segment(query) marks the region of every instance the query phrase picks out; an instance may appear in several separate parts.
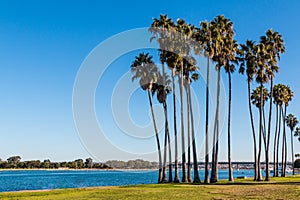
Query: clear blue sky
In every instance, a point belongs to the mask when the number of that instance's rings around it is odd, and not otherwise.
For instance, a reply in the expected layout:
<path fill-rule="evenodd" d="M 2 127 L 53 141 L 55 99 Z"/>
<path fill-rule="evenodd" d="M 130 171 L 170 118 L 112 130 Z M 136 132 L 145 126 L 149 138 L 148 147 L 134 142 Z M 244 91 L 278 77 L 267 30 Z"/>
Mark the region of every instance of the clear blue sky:
<path fill-rule="evenodd" d="M 300 105 L 298 96 L 300 92 L 298 80 L 299 69 L 298 62 L 300 41 L 298 36 L 299 30 L 299 15 L 300 3 L 296 0 L 250 0 L 240 1 L 236 0 L 176 1 L 164 1 L 160 0 L 144 1 L 72 1 L 0 1 L 0 114 L 0 158 L 5 159 L 13 155 L 20 155 L 24 160 L 33 159 L 70 160 L 91 156 L 79 139 L 73 120 L 72 107 L 72 98 L 73 86 L 76 76 L 81 64 L 88 55 L 99 43 L 116 34 L 131 29 L 150 26 L 153 17 L 158 17 L 160 13 L 167 14 L 173 19 L 182 18 L 188 22 L 197 25 L 200 21 L 213 19 L 217 14 L 223 14 L 234 22 L 237 40 L 242 43 L 247 39 L 257 40 L 267 29 L 272 28 L 282 34 L 286 44 L 286 54 L 282 56 L 280 64 L 280 72 L 276 78 L 276 83 L 284 83 L 290 85 L 296 95 L 288 110 L 300 118 Z M 246 79 L 236 72 L 233 76 L 233 85 L 232 148 L 233 160 L 252 160 L 252 139 L 250 130 L 246 94 Z M 111 105 L 109 101 L 100 98 L 100 91 L 111 95 L 113 87 L 108 86 L 115 84 L 121 76 L 127 72 L 135 53 L 130 53 L 115 61 L 104 77 L 104 87 L 99 86 L 96 96 L 96 103 L 97 115 L 100 120 L 109 110 L 104 108 Z M 144 125 L 148 123 L 148 103 L 144 93 L 137 91 L 133 96 L 131 101 L 132 118 L 140 124 Z M 136 151 L 144 147 L 151 149 L 155 145 L 155 141 L 150 140 L 149 146 L 137 145 L 135 149 L 131 142 L 118 136 L 118 132 L 112 123 L 107 122 L 104 128 L 108 131 L 113 131 L 112 138 L 124 148 L 128 148 Z M 220 160 L 226 160 L 226 137 L 222 136 Z M 104 156 L 104 159 L 124 159 L 137 158 L 113 154 Z M 203 139 L 203 123 L 199 123 L 199 140 Z M 195 90 L 203 92 L 199 97 L 203 97 L 204 90 L 199 81 L 199 86 L 195 85 Z M 295 153 L 300 152 L 300 143 L 295 142 Z M 224 75 L 225 89 L 228 81 Z M 155 160 L 156 156 L 145 158 Z M 199 109 L 204 109 L 204 101 Z"/>

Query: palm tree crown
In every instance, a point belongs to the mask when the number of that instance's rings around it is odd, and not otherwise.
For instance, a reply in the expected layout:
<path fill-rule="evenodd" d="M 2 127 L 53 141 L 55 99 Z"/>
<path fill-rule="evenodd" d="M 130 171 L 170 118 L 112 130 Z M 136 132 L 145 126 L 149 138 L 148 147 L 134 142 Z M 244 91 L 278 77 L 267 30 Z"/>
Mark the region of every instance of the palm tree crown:
<path fill-rule="evenodd" d="M 297 127 L 294 133 L 294 136 L 297 137 L 298 137 L 299 142 L 300 140 L 300 127 Z"/>
<path fill-rule="evenodd" d="M 298 123 L 298 121 L 296 117 L 292 114 L 288 114 L 290 115 L 286 116 L 286 120 L 285 118 L 287 126 L 292 130 L 290 131 L 293 131 L 295 127 Z"/>
<path fill-rule="evenodd" d="M 136 80 L 134 79 L 139 79 L 139 81 L 140 85 L 143 90 L 151 90 L 151 89 L 153 85 L 157 80 L 157 76 L 158 70 L 157 66 L 155 64 L 152 59 L 152 56 L 149 56 L 149 53 L 140 53 L 139 56 L 136 56 L 134 61 L 131 66 L 131 71 L 133 74 L 132 81 Z"/>
<path fill-rule="evenodd" d="M 261 87 L 257 87 L 256 89 L 252 91 L 251 96 L 252 104 L 253 104 L 258 108 L 260 108 L 261 104 L 260 101 L 261 103 Z M 269 96 L 268 90 L 267 90 L 264 86 L 262 90 L 263 98 L 262 106 L 264 106 L 265 102 L 268 100 Z"/>

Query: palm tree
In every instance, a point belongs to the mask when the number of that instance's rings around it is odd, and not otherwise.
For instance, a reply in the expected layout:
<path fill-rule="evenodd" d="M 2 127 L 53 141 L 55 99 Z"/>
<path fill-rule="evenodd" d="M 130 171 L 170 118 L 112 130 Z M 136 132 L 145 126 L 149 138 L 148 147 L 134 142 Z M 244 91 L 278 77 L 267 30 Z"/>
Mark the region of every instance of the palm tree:
<path fill-rule="evenodd" d="M 266 36 L 261 36 L 260 41 L 266 48 L 267 54 L 267 58 L 266 73 L 270 82 L 270 103 L 269 114 L 268 129 L 268 133 L 266 139 L 266 146 L 265 150 L 266 158 L 266 181 L 270 181 L 269 160 L 269 150 L 270 142 L 272 114 L 272 109 L 273 101 L 272 103 L 273 93 L 273 82 L 274 76 L 278 71 L 278 60 L 280 60 L 280 53 L 284 53 L 285 52 L 285 48 L 282 37 L 278 32 L 273 32 L 271 28 L 266 32 Z"/>
<path fill-rule="evenodd" d="M 220 44 L 222 39 L 221 36 L 222 35 L 221 31 L 224 30 L 224 17 L 222 16 L 217 16 L 211 23 L 214 28 L 213 36 L 213 43 L 217 45 L 214 46 L 214 52 L 213 61 L 217 63 L 216 68 L 218 76 L 217 81 L 217 98 L 215 118 L 214 124 L 213 137 L 213 138 L 212 161 L 210 183 L 214 183 L 218 181 L 218 148 L 219 142 L 218 144 L 219 130 L 219 111 L 220 91 L 220 71 L 223 63 L 222 61 L 218 59 L 220 52 L 221 51 L 219 45 Z"/>
<path fill-rule="evenodd" d="M 194 178 L 193 182 L 195 183 L 199 183 L 201 182 L 198 169 L 198 164 L 196 148 L 196 142 L 194 126 L 194 121 L 192 105 L 191 96 L 190 87 L 190 83 L 188 88 L 189 102 L 189 107 L 191 118 L 192 135 L 192 139 L 193 157 L 194 174 Z M 194 74 L 193 74 L 192 78 L 194 81 L 198 79 L 198 76 Z"/>
<path fill-rule="evenodd" d="M 256 72 L 256 82 L 259 83 L 260 87 L 261 88 L 263 88 L 264 84 L 268 82 L 269 81 L 268 76 L 266 72 L 267 68 L 267 60 L 269 56 L 267 52 L 266 47 L 261 41 L 256 47 L 256 57 L 257 61 Z M 264 104 L 260 103 L 259 114 L 259 142 L 258 161 L 258 173 L 260 176 L 261 172 L 260 161 L 261 156 L 262 142 L 262 137 L 263 137 L 265 149 L 266 147 L 266 143 L 265 128 L 264 123 L 265 125 L 264 110 Z M 261 92 L 260 97 L 261 98 L 260 102 L 263 102 L 263 90 L 261 89 L 260 92 Z M 258 181 L 262 181 L 262 177 L 259 176 L 257 182 Z"/>
<path fill-rule="evenodd" d="M 166 174 L 167 168 L 167 150 L 169 150 L 169 160 L 170 158 L 169 165 L 169 171 L 172 172 L 171 162 L 172 164 L 171 155 L 171 150 L 170 143 L 168 143 L 169 131 L 168 125 L 167 110 L 166 98 L 168 93 L 163 82 L 164 80 L 164 75 L 160 75 L 159 73 L 156 84 L 153 84 L 152 90 L 152 94 L 153 96 L 156 92 L 157 94 L 157 98 L 159 102 L 159 103 L 163 104 L 164 113 L 165 119 L 165 130 L 164 147 L 163 166 L 162 170 L 163 170 L 162 182 L 167 182 L 167 172 Z M 169 182 L 172 182 L 172 173 L 169 173 Z"/>
<path fill-rule="evenodd" d="M 294 152 L 293 137 L 293 132 L 295 127 L 298 123 L 298 121 L 296 117 L 292 114 L 289 114 L 286 118 L 286 122 L 288 127 L 290 128 L 291 134 L 291 149 L 292 161 L 293 171 L 293 175 L 295 174 L 294 169 Z"/>
<path fill-rule="evenodd" d="M 283 137 L 282 154 L 282 172 L 281 176 L 284 177 L 285 177 L 286 173 L 286 169 L 287 155 L 287 148 L 286 133 L 285 128 L 286 120 L 285 122 L 286 116 L 286 111 L 290 101 L 291 101 L 293 96 L 293 92 L 290 88 L 289 86 L 285 85 L 284 88 L 282 96 L 284 104 L 284 111 L 282 115 L 283 115 L 283 125 L 284 123 L 283 130 Z"/>
<path fill-rule="evenodd" d="M 281 84 L 278 84 L 273 87 L 273 94 L 274 102 L 277 107 L 278 112 L 276 115 L 277 119 L 275 120 L 278 121 L 278 129 L 276 125 L 274 144 L 274 153 L 275 157 L 274 160 L 275 164 L 274 171 L 276 177 L 280 176 L 279 175 L 279 145 L 281 129 L 281 120 L 283 112 L 284 98 L 285 85 Z M 279 116 L 278 114 L 279 112 Z"/>
<path fill-rule="evenodd" d="M 257 88 L 252 91 L 251 96 L 251 101 L 253 105 L 254 105 L 259 109 L 261 105 L 262 105 L 263 106 L 264 106 L 266 101 L 269 99 L 269 95 L 268 91 L 264 86 L 261 93 L 261 88 L 259 85 Z M 262 99 L 261 97 L 261 94 L 263 94 Z M 261 98 L 263 101 L 262 100 L 262 104 L 261 103 Z"/>
<path fill-rule="evenodd" d="M 227 63 L 223 66 L 225 70 L 228 75 L 228 82 L 229 86 L 228 91 L 229 95 L 228 106 L 228 155 L 229 181 L 234 181 L 232 172 L 231 153 L 231 104 L 232 91 L 231 74 L 235 71 L 235 67 L 234 64 L 237 64 L 237 59 L 235 55 L 238 49 L 238 45 L 236 41 L 232 39 L 234 34 L 235 34 L 233 30 L 233 26 L 231 26 L 227 28 L 227 32 L 231 32 L 231 34 L 228 34 L 227 38 L 225 40 L 225 47 L 226 53 L 224 54 L 226 62 Z"/>
<path fill-rule="evenodd" d="M 263 120 L 262 118 L 264 110 L 264 107 L 265 103 L 268 99 L 269 93 L 268 95 L 268 90 L 264 87 L 260 85 L 256 89 L 252 91 L 251 96 L 252 104 L 254 104 L 259 110 L 260 121 L 259 130 L 259 149 L 257 163 L 258 174 L 257 181 L 262 181 L 261 172 L 260 158 L 261 154 L 261 146 L 263 134 L 262 131 L 263 131 L 262 120 Z M 264 145 L 265 143 L 265 136 L 264 138 Z"/>
<path fill-rule="evenodd" d="M 180 91 L 181 113 L 182 153 L 182 169 L 183 173 L 182 178 L 182 182 L 187 182 L 186 169 L 185 142 L 184 129 L 184 110 L 183 97 L 184 75 L 183 73 L 184 69 L 184 58 L 189 55 L 190 51 L 190 46 L 189 42 L 192 32 L 193 27 L 185 23 L 185 21 L 179 18 L 176 25 L 165 15 L 161 15 L 159 19 L 154 19 L 152 26 L 151 24 L 150 32 L 154 33 L 154 36 L 151 38 L 157 38 L 157 40 L 160 45 L 161 52 L 160 57 L 162 65 L 164 72 L 164 63 L 167 61 L 168 65 L 170 62 L 166 60 L 168 59 L 168 54 L 171 54 L 171 58 L 173 59 L 172 68 L 172 75 L 174 78 L 175 74 L 174 72 L 178 62 L 180 68 Z M 176 134 L 175 139 L 175 182 L 179 182 L 178 175 L 178 168 L 177 143 L 177 127 L 174 128 Z M 175 103 L 175 95 L 173 95 L 173 100 Z M 175 88 L 174 81 L 173 77 L 173 88 Z M 176 112 L 176 107 L 173 111 Z M 169 53 L 168 51 L 172 52 L 174 53 Z"/>
<path fill-rule="evenodd" d="M 220 93 L 220 71 L 222 66 L 226 67 L 231 64 L 228 62 L 235 60 L 233 57 L 234 53 L 233 49 L 236 48 L 233 38 L 234 35 L 233 24 L 231 20 L 226 18 L 222 15 L 215 18 L 211 23 L 213 28 L 213 36 L 214 52 L 213 61 L 217 63 L 216 68 L 218 74 L 217 87 L 217 97 L 216 110 L 214 130 L 213 141 L 214 145 L 212 155 L 212 165 L 211 182 L 214 183 L 218 181 L 218 156 L 219 140 L 218 142 L 219 134 L 219 115 Z M 230 144 L 230 139 L 229 142 Z"/>
<path fill-rule="evenodd" d="M 276 167 L 275 176 L 279 175 L 278 170 L 279 172 L 279 161 L 278 157 L 279 151 L 280 131 L 281 116 L 282 116 L 283 128 L 282 152 L 282 175 L 280 176 L 285 176 L 285 172 L 287 152 L 286 131 L 285 132 L 286 116 L 286 109 L 293 96 L 293 92 L 291 90 L 288 86 L 281 84 L 279 84 L 274 86 L 273 90 L 274 94 L 274 102 L 278 107 L 279 105 L 279 110 L 280 114 L 279 115 L 279 127 L 277 133 L 275 133 L 275 138 L 277 135 L 276 154 L 276 159 L 275 157 Z"/>
<path fill-rule="evenodd" d="M 187 161 L 187 178 L 188 182 L 192 182 L 191 173 L 191 148 L 190 150 L 191 144 L 191 118 L 189 106 L 189 92 L 188 88 L 190 83 L 188 82 L 190 81 L 189 78 L 190 78 L 188 72 L 189 74 L 187 67 L 186 67 L 184 73 L 185 80 L 184 82 L 184 86 L 186 93 L 187 111 L 187 131 L 188 147 L 187 152 L 188 150 Z M 185 61 L 184 67 L 185 66 L 187 66 L 186 61 L 187 60 L 183 60 Z"/>
<path fill-rule="evenodd" d="M 274 138 L 273 153 L 273 168 L 274 174 L 273 172 L 273 177 L 278 177 L 277 162 L 276 152 L 277 146 L 277 140 L 279 140 L 279 138 L 278 136 L 280 132 L 281 118 L 280 120 L 281 115 L 281 112 L 279 110 L 279 106 L 277 102 L 276 103 L 274 95 L 275 91 L 274 91 L 275 89 L 273 86 L 273 92 L 274 102 L 276 106 L 276 122 Z"/>
<path fill-rule="evenodd" d="M 180 19 L 178 19 L 176 28 L 177 34 L 177 42 L 178 42 L 177 46 L 178 46 L 176 50 L 178 54 L 178 61 L 180 64 L 180 92 L 181 112 L 181 121 L 182 151 L 182 182 L 187 182 L 186 169 L 186 163 L 185 144 L 184 123 L 184 105 L 183 96 L 184 76 L 184 72 L 185 68 L 184 63 L 184 58 L 189 56 L 191 49 L 190 42 L 193 31 L 191 26 L 187 24 L 184 20 Z"/>
<path fill-rule="evenodd" d="M 171 69 L 172 73 L 171 78 L 172 76 L 172 82 L 173 100 L 173 119 L 174 129 L 175 147 L 175 172 L 174 183 L 179 183 L 180 181 L 179 177 L 178 164 L 178 150 L 177 125 L 177 115 L 176 108 L 177 110 L 176 103 L 176 94 L 175 79 L 176 75 L 177 77 L 176 71 L 178 59 L 178 55 L 175 54 L 170 52 L 167 52 L 166 57 L 166 61 L 169 68 Z"/>
<path fill-rule="evenodd" d="M 198 183 L 202 182 L 200 180 L 198 168 L 197 154 L 196 147 L 195 134 L 194 125 L 194 121 L 192 105 L 191 94 L 190 90 L 191 84 L 191 79 L 195 81 L 198 80 L 198 72 L 197 74 L 198 67 L 194 64 L 196 64 L 196 60 L 192 57 L 190 57 L 188 61 L 185 63 L 186 67 L 184 72 L 186 80 L 186 84 L 185 84 L 187 100 L 188 124 L 188 128 L 191 124 L 192 141 L 190 141 L 190 133 L 188 130 L 188 154 L 190 154 L 190 148 L 191 143 L 189 142 L 192 142 L 193 156 L 194 176 L 194 183 Z M 190 155 L 188 157 L 189 162 L 188 163 L 189 169 L 188 174 L 188 178 L 190 178 L 190 173 L 189 175 L 191 165 L 190 164 Z M 190 76 L 191 73 L 191 78 Z"/>
<path fill-rule="evenodd" d="M 168 41 L 169 36 L 170 32 L 169 31 L 172 26 L 174 26 L 174 24 L 171 19 L 166 16 L 168 15 L 160 15 L 160 19 L 153 19 L 153 22 L 150 27 L 149 30 L 153 35 L 153 36 L 150 41 L 155 38 L 156 38 L 160 46 L 160 61 L 162 65 L 162 87 L 166 87 L 165 76 L 165 69 L 164 65 L 166 61 L 166 55 L 169 44 Z M 167 142 L 168 140 L 169 152 L 169 160 L 170 158 L 169 165 L 169 182 L 172 182 L 172 168 L 171 163 L 172 165 L 171 155 L 170 136 L 168 127 L 166 126 L 165 127 L 165 143 L 164 158 L 163 177 L 163 181 L 167 180 L 166 179 L 166 150 Z M 163 104 L 165 112 L 166 112 L 167 108 L 167 104 L 164 100 Z M 166 125 L 167 125 L 167 116 L 166 118 Z M 163 90 L 166 91 L 166 89 Z"/>
<path fill-rule="evenodd" d="M 193 38 L 200 43 L 194 46 L 196 47 L 194 51 L 201 56 L 202 53 L 201 50 L 204 49 L 204 54 L 207 58 L 207 67 L 206 88 L 206 105 L 205 136 L 205 174 L 204 183 L 209 183 L 209 160 L 208 143 L 209 139 L 208 136 L 209 126 L 208 128 L 209 120 L 209 91 L 210 69 L 210 61 L 213 57 L 214 56 L 214 52 L 213 33 L 213 27 L 210 22 L 205 21 L 200 23 L 200 28 L 196 29 L 196 31 L 194 34 Z"/>
<path fill-rule="evenodd" d="M 139 81 L 140 85 L 143 90 L 148 92 L 148 97 L 151 110 L 152 117 L 154 128 L 156 139 L 158 151 L 159 163 L 159 171 L 158 182 L 159 184 L 162 180 L 162 160 L 160 144 L 159 138 L 158 131 L 156 124 L 155 116 L 153 108 L 152 97 L 151 92 L 153 85 L 156 81 L 157 79 L 157 75 L 158 71 L 157 67 L 154 63 L 151 55 L 150 57 L 148 53 L 140 53 L 139 56 L 136 56 L 134 61 L 131 66 L 131 71 L 133 74 L 132 81 L 136 80 L 134 79 L 139 79 Z"/>
<path fill-rule="evenodd" d="M 239 60 L 241 63 L 239 70 L 239 73 L 244 74 L 245 70 L 246 72 L 247 79 L 248 99 L 248 104 L 250 117 L 252 132 L 254 148 L 254 180 L 257 180 L 259 175 L 258 176 L 257 151 L 257 146 L 255 128 L 252 110 L 251 101 L 251 83 L 253 80 L 256 73 L 256 59 L 255 55 L 256 55 L 255 49 L 255 44 L 252 40 L 248 40 L 247 39 L 246 44 L 239 45 L 241 46 L 241 49 L 237 52 L 240 56 Z M 260 176 L 261 178 L 261 173 Z"/>
<path fill-rule="evenodd" d="M 166 166 L 167 148 L 169 152 L 169 182 L 172 182 L 172 165 L 170 139 L 169 127 L 167 109 L 167 105 L 166 100 L 168 95 L 170 91 L 170 87 L 169 85 L 171 81 L 170 80 L 166 74 L 162 76 L 159 72 L 157 78 L 157 83 L 153 84 L 152 91 L 152 95 L 157 94 L 157 98 L 159 102 L 159 103 L 163 104 L 164 113 L 165 117 L 165 140 L 164 145 L 165 143 L 164 155 L 164 159 L 163 164 L 164 162 L 163 173 L 163 180 L 161 181 L 165 182 L 166 176 Z M 164 81 L 165 83 L 162 82 Z"/>
<path fill-rule="evenodd" d="M 191 144 L 191 118 L 189 106 L 189 95 L 188 86 L 189 88 L 188 81 L 190 80 L 186 80 L 184 83 L 186 93 L 187 111 L 187 129 L 188 147 L 187 152 L 188 150 L 187 161 L 188 159 L 187 166 L 187 178 L 188 182 L 192 182 L 191 173 L 191 148 L 190 150 Z M 188 79 L 189 79 L 189 77 L 185 78 Z"/>
<path fill-rule="evenodd" d="M 298 137 L 299 142 L 300 140 L 300 127 L 297 127 L 294 134 L 295 137 Z M 298 157 L 300 157 L 300 154 L 295 154 L 296 159 Z"/>

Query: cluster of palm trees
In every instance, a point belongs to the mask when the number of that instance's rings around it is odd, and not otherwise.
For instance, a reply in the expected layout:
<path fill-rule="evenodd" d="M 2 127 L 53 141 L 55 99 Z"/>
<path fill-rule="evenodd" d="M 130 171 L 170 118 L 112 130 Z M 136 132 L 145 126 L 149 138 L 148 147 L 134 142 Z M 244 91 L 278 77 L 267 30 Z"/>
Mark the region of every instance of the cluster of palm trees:
<path fill-rule="evenodd" d="M 240 46 L 234 38 L 235 34 L 232 21 L 222 15 L 217 16 L 211 21 L 200 22 L 199 27 L 187 23 L 182 19 L 173 20 L 166 15 L 160 15 L 159 19 L 154 18 L 148 32 L 152 34 L 150 41 L 156 41 L 159 45 L 159 57 L 161 68 L 154 63 L 153 58 L 149 53 L 141 53 L 136 57 L 131 66 L 131 70 L 133 74 L 132 80 L 138 79 L 142 90 L 147 91 L 151 110 L 157 145 L 159 162 L 159 175 L 158 182 L 180 182 L 178 164 L 178 132 L 181 136 L 182 182 L 191 182 L 200 183 L 195 136 L 195 125 L 190 86 L 192 82 L 197 80 L 198 76 L 195 56 L 207 57 L 206 107 L 205 128 L 205 183 L 214 183 L 218 181 L 218 160 L 220 127 L 219 123 L 220 103 L 220 80 L 222 67 L 228 76 L 228 136 L 228 165 L 229 181 L 233 181 L 231 160 L 231 75 L 239 66 L 239 72 L 247 75 L 249 108 L 250 118 L 253 136 L 255 172 L 254 180 L 262 181 L 261 167 L 262 143 L 264 147 L 266 166 L 266 180 L 270 180 L 269 161 L 269 155 L 272 121 L 272 105 L 276 104 L 276 128 L 274 136 L 274 162 L 278 168 L 278 154 L 280 135 L 281 119 L 283 124 L 282 156 L 286 154 L 287 150 L 285 124 L 289 125 L 292 133 L 295 126 L 290 120 L 290 115 L 286 116 L 286 109 L 293 96 L 293 92 L 288 86 L 280 84 L 273 86 L 275 75 L 279 69 L 278 63 L 281 54 L 285 52 L 284 42 L 280 34 L 269 29 L 260 39 L 258 43 L 248 40 Z M 209 135 L 208 127 L 209 121 L 209 92 L 210 66 L 213 62 L 218 76 L 217 85 L 216 108 L 214 115 L 214 122 L 213 135 Z M 163 156 L 153 106 L 153 98 L 154 94 L 163 107 L 165 120 Z M 169 128 L 167 97 L 172 91 L 173 97 L 173 129 Z M 180 91 L 180 130 L 178 129 L 176 107 L 176 87 L 177 83 Z M 175 151 L 175 178 L 172 177 L 171 129 L 174 135 Z M 258 130 L 255 129 L 255 122 L 252 109 L 252 104 L 258 108 L 259 112 Z M 213 143 L 211 155 L 211 173 L 209 179 L 209 137 L 212 137 Z M 268 99 L 270 103 L 269 107 L 268 122 L 266 125 L 265 109 Z M 251 92 L 251 86 L 254 79 L 259 86 Z M 191 155 L 193 160 L 194 177 L 191 179 Z M 263 86 L 270 85 L 270 92 Z M 286 165 L 286 155 L 282 161 Z M 187 140 L 187 156 L 186 153 L 186 138 Z M 169 162 L 167 165 L 167 157 L 169 157 Z M 167 166 L 169 171 L 167 178 Z"/>

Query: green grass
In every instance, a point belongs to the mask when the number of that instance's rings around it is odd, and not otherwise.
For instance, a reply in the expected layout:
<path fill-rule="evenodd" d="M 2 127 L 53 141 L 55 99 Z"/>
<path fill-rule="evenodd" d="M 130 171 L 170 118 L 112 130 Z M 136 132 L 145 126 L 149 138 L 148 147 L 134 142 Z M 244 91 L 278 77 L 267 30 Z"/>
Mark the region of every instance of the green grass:
<path fill-rule="evenodd" d="M 284 178 L 272 178 L 270 182 L 254 182 L 250 179 L 237 179 L 234 183 L 230 183 L 227 181 L 221 181 L 216 184 L 207 185 L 201 184 L 197 185 L 189 184 L 157 184 L 130 186 L 112 187 L 85 188 L 83 189 L 62 189 L 49 191 L 21 192 L 16 192 L 0 193 L 0 199 L 55 199 L 132 199 L 186 199 L 190 200 L 195 199 L 300 199 L 300 175 Z"/>

